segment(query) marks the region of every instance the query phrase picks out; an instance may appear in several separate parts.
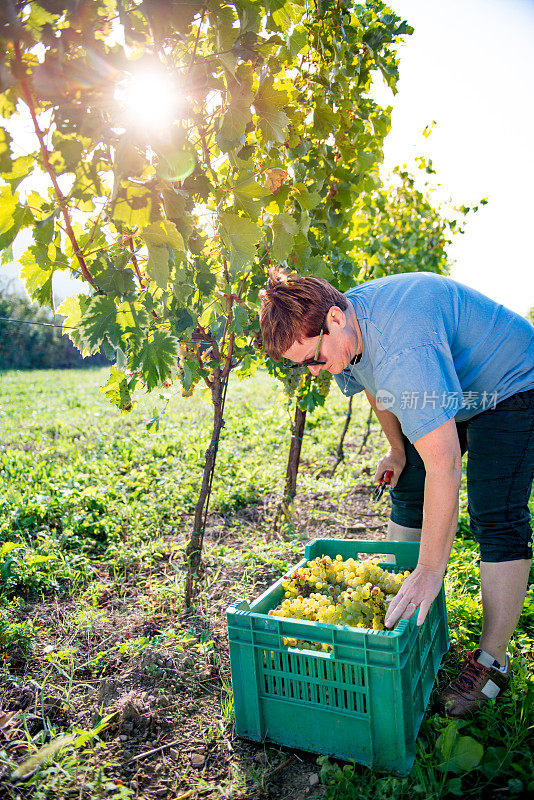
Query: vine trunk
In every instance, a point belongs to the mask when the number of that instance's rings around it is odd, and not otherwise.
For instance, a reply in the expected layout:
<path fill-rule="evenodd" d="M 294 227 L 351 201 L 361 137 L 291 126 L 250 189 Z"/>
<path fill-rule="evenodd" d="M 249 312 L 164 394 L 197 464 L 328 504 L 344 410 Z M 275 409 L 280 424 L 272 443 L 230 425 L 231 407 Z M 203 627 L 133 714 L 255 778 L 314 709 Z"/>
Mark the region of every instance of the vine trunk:
<path fill-rule="evenodd" d="M 299 397 L 297 399 L 294 418 L 292 426 L 292 435 L 287 465 L 285 483 L 283 495 L 278 506 L 273 525 L 273 533 L 279 534 L 282 525 L 290 515 L 290 507 L 296 495 L 296 487 L 302 444 L 307 412 L 302 410 L 299 405 Z"/>
<path fill-rule="evenodd" d="M 335 471 L 339 465 L 344 459 L 344 440 L 350 424 L 352 415 L 352 408 L 353 396 L 351 396 L 349 400 L 344 426 L 337 449 L 336 456 L 336 461 L 330 473 L 330 477 L 333 477 Z"/>
<path fill-rule="evenodd" d="M 218 373 L 213 383 L 212 390 L 213 416 L 213 428 L 211 441 L 206 451 L 202 483 L 194 514 L 193 529 L 186 549 L 187 569 L 185 588 L 185 608 L 190 608 L 193 599 L 195 583 L 202 571 L 202 550 L 204 533 L 206 521 L 220 435 L 224 424 L 223 412 L 224 408 L 225 383 L 227 379 L 222 379 L 222 372 Z"/>

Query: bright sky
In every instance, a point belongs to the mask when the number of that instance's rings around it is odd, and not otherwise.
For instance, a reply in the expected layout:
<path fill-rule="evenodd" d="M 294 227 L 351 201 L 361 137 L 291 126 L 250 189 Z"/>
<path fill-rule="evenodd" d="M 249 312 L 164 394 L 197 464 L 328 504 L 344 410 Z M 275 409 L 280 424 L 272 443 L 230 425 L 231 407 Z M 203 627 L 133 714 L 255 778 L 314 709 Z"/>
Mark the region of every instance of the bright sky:
<path fill-rule="evenodd" d="M 529 235 L 534 222 L 534 102 L 534 0 L 390 0 L 390 5 L 416 29 L 400 49 L 400 72 L 399 93 L 393 98 L 388 88 L 376 99 L 394 107 L 392 129 L 386 141 L 385 168 L 391 168 L 398 163 L 409 163 L 417 154 L 431 157 L 444 191 L 457 204 L 473 205 L 487 195 L 489 203 L 468 220 L 466 234 L 455 237 L 452 254 L 456 261 L 451 277 L 474 287 L 523 315 L 534 305 L 534 258 Z M 434 119 L 438 124 L 427 141 L 420 133 Z M 72 283 L 60 277 L 62 294 L 71 289 Z M 6 270 L 12 275 L 17 273 L 14 265 Z"/>
<path fill-rule="evenodd" d="M 392 129 L 386 141 L 385 164 L 389 168 L 424 153 L 432 158 L 440 183 L 456 204 L 472 205 L 486 195 L 490 202 L 467 221 L 466 234 L 456 237 L 451 253 L 456 260 L 451 276 L 475 288 L 523 315 L 534 305 L 534 258 L 531 240 L 534 216 L 534 0 L 390 0 L 390 6 L 416 29 L 400 50 L 400 78 L 398 94 L 390 101 L 385 95 L 381 100 L 393 104 Z M 421 136 L 422 129 L 434 119 L 438 123 L 428 141 Z"/>

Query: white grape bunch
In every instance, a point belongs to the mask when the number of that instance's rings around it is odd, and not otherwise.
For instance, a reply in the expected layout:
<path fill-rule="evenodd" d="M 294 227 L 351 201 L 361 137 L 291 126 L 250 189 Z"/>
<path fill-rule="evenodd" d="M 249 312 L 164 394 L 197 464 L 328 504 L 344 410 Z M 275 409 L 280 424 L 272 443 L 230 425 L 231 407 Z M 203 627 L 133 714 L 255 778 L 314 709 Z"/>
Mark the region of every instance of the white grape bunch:
<path fill-rule="evenodd" d="M 283 386 L 284 392 L 289 400 L 293 397 L 299 388 L 301 387 L 302 379 L 304 375 L 304 368 L 296 367 L 297 368 L 287 369 L 284 374 L 280 376 Z"/>
<path fill-rule="evenodd" d="M 332 558 L 328 556 L 318 557 L 283 578 L 284 599 L 278 607 L 269 611 L 269 615 L 293 619 L 298 619 L 384 631 L 384 620 L 388 601 L 396 595 L 409 572 L 395 573 L 380 568 L 378 558 L 361 561 L 350 558 L 344 561 L 341 555 Z M 329 652 L 330 645 L 285 638 L 285 646 L 302 647 Z"/>
<path fill-rule="evenodd" d="M 326 398 L 329 393 L 332 380 L 332 373 L 331 373 L 322 369 L 316 378 L 317 389 L 322 396 Z"/>

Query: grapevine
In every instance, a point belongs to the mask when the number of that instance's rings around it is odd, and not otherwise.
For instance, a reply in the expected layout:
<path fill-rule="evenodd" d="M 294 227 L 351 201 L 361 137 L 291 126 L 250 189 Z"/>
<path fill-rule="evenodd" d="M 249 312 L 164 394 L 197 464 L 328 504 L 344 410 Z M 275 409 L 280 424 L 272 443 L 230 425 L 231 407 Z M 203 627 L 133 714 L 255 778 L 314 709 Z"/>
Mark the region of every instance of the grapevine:
<path fill-rule="evenodd" d="M 396 595 L 409 572 L 395 573 L 382 569 L 377 558 L 360 562 L 351 558 L 343 561 L 341 554 L 335 557 L 323 556 L 308 562 L 306 567 L 299 568 L 291 575 L 284 576 L 282 583 L 284 598 L 281 604 L 268 613 L 273 616 L 384 631 L 384 619 L 388 602 Z M 330 645 L 306 642 L 294 639 L 284 638 L 283 643 L 288 646 L 330 651 Z"/>

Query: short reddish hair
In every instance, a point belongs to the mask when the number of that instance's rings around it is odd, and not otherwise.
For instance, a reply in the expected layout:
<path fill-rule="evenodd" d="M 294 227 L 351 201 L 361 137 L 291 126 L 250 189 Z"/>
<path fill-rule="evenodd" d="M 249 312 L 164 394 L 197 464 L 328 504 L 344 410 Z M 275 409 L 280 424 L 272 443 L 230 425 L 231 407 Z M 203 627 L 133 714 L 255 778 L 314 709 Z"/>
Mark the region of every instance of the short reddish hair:
<path fill-rule="evenodd" d="M 296 274 L 288 274 L 277 268 L 272 268 L 269 273 L 268 287 L 260 291 L 261 306 L 259 316 L 264 348 L 270 357 L 277 361 L 282 358 L 282 354 L 290 348 L 295 341 L 300 342 L 304 339 L 318 336 L 327 312 L 334 305 L 345 311 L 348 306 L 348 302 L 345 296 L 324 279 L 309 276 L 303 277 Z"/>

